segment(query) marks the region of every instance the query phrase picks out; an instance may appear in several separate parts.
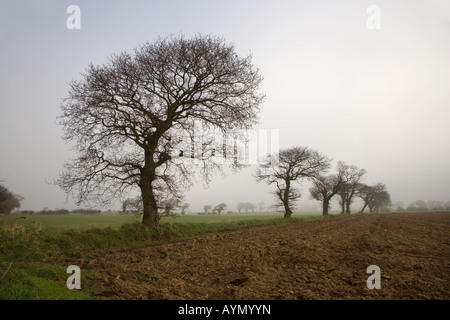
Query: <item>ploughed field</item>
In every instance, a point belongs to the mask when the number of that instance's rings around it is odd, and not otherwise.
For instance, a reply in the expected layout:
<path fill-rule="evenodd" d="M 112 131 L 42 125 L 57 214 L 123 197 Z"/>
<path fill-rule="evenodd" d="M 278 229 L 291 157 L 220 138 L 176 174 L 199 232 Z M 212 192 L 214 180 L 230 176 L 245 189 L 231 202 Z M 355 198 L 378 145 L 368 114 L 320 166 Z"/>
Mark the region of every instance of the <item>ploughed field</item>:
<path fill-rule="evenodd" d="M 243 231 L 226 233 L 208 238 L 187 240 L 104 254 L 93 254 L 77 264 L 83 269 L 96 269 L 99 276 L 84 279 L 84 284 L 100 288 L 95 294 L 102 299 L 312 299 L 450 299 L 450 242 L 449 235 L 450 213 L 397 213 L 393 214 L 359 214 L 291 224 L 283 227 L 266 227 Z M 377 265 L 381 270 L 380 289 L 368 289 L 367 281 L 371 274 L 367 273 L 367 267 Z"/>

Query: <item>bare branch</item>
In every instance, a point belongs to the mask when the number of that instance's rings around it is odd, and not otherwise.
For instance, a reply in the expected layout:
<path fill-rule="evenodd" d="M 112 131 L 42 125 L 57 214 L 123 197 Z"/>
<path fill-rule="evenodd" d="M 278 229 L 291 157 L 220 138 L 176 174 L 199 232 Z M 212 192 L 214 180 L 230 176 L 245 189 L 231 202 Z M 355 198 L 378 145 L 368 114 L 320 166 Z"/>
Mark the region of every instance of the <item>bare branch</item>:
<path fill-rule="evenodd" d="M 78 202 L 94 200 L 103 201 L 114 200 L 133 186 L 141 189 L 144 212 L 143 224 L 157 228 L 158 214 L 157 198 L 168 192 L 178 197 L 189 184 L 195 171 L 201 171 L 204 179 L 209 180 L 211 174 L 224 165 L 215 160 L 215 153 L 218 148 L 208 141 L 202 149 L 200 170 L 194 170 L 192 163 L 187 163 L 186 158 L 174 157 L 174 151 L 179 149 L 181 155 L 188 144 L 184 138 L 194 139 L 198 122 L 206 128 L 214 128 L 224 132 L 235 132 L 252 128 L 258 121 L 258 115 L 265 96 L 258 91 L 262 78 L 257 69 L 251 64 L 251 56 L 239 57 L 235 52 L 234 46 L 226 43 L 223 39 L 210 36 L 199 36 L 189 39 L 181 37 L 161 38 L 154 43 L 147 43 L 130 53 L 123 53 L 112 56 L 106 64 L 99 66 L 90 65 L 83 76 L 83 80 L 71 82 L 69 96 L 62 101 L 60 123 L 65 130 L 64 139 L 75 143 L 76 158 L 66 165 L 66 170 L 56 182 L 66 192 L 76 194 Z M 231 163 L 236 169 L 240 164 Z"/>

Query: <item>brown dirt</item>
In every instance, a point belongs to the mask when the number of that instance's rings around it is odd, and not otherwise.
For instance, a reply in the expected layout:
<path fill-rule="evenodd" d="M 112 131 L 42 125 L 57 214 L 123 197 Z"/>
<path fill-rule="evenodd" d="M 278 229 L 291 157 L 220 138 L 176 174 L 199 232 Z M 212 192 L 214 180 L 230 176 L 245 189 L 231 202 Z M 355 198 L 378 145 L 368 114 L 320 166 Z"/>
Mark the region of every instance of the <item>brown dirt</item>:
<path fill-rule="evenodd" d="M 85 279 L 85 285 L 102 287 L 97 294 L 102 299 L 210 299 L 259 299 L 263 300 L 294 299 L 407 299 L 450 299 L 450 242 L 449 235 L 450 213 L 399 214 L 359 214 L 301 223 L 292 224 L 286 227 L 274 227 L 167 244 L 94 256 L 80 264 L 80 268 L 95 269 L 102 274 L 97 278 Z M 366 283 L 369 276 L 366 272 L 369 265 L 378 265 L 381 270 L 381 289 L 368 290 Z"/>

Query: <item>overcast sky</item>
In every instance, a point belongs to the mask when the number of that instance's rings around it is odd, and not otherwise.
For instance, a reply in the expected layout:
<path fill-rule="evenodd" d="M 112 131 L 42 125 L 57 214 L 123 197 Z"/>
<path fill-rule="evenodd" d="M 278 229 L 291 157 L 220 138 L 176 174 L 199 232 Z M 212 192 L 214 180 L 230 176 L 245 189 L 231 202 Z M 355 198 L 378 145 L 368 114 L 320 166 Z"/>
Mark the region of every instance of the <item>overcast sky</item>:
<path fill-rule="evenodd" d="M 306 146 L 316 149 L 337 161 L 341 160 L 367 170 L 366 183 L 385 183 L 394 201 L 410 202 L 418 199 L 450 201 L 450 1 L 423 0 L 285 1 L 228 0 L 218 1 L 112 1 L 108 0 L 86 1 L 40 1 L 0 0 L 0 176 L 10 190 L 23 196 L 22 210 L 76 208 L 70 198 L 67 203 L 64 192 L 46 182 L 53 181 L 71 156 L 71 149 L 62 139 L 62 130 L 57 124 L 61 101 L 68 93 L 70 80 L 78 79 L 89 63 L 103 64 L 111 54 L 127 51 L 162 36 L 183 34 L 188 37 L 200 33 L 220 36 L 235 44 L 238 52 L 244 56 L 252 52 L 254 65 L 259 68 L 264 79 L 262 88 L 267 97 L 262 110 L 259 129 L 280 129 L 279 147 Z M 254 180 L 255 165 L 236 174 L 217 178 L 205 189 L 201 183 L 185 195 L 193 211 L 201 211 L 204 204 L 215 205 L 224 201 L 233 211 L 237 202 L 273 202 L 269 187 Z M 81 29 L 68 29 L 66 22 L 70 15 L 66 11 L 71 4 L 81 8 Z M 303 196 L 299 203 L 300 208 L 314 203 L 309 197 L 307 182 L 301 184 Z M 372 4 L 379 8 L 379 21 L 374 11 L 368 9 Z M 379 29 L 369 29 L 367 21 L 371 27 L 379 22 Z"/>

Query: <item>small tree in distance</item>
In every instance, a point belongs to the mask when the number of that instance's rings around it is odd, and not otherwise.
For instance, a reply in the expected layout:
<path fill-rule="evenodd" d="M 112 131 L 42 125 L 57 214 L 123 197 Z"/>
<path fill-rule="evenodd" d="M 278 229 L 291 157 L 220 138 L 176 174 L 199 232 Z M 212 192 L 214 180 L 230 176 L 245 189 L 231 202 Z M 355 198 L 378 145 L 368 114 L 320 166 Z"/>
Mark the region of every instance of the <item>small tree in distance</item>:
<path fill-rule="evenodd" d="M 366 170 L 359 168 L 353 165 L 348 165 L 341 161 L 338 164 L 338 169 L 342 176 L 345 182 L 341 185 L 338 191 L 338 194 L 340 198 L 339 201 L 342 209 L 341 213 L 345 213 L 350 214 L 351 210 L 350 206 L 359 190 L 362 186 L 362 180 L 366 174 Z"/>
<path fill-rule="evenodd" d="M 258 207 L 260 212 L 262 212 L 262 210 L 266 208 L 265 203 L 264 201 L 261 201 L 257 203 L 257 207 Z"/>
<path fill-rule="evenodd" d="M 211 214 L 212 206 L 210 205 L 205 205 L 204 208 L 204 214 Z"/>
<path fill-rule="evenodd" d="M 184 203 L 179 206 L 180 210 L 181 208 L 181 214 L 184 215 L 186 214 L 186 210 L 190 207 L 190 204 L 188 203 Z"/>
<path fill-rule="evenodd" d="M 295 204 L 295 201 L 299 199 L 301 195 L 298 189 L 294 188 L 293 183 L 303 179 L 313 179 L 318 177 L 329 168 L 330 162 L 329 158 L 312 149 L 305 147 L 293 147 L 279 151 L 278 157 L 272 155 L 267 158 L 270 159 L 278 158 L 278 163 L 276 164 L 269 161 L 258 166 L 256 174 L 257 182 L 264 181 L 271 185 L 275 185 L 276 189 L 274 193 L 277 205 L 284 208 L 284 218 L 290 218 Z"/>
<path fill-rule="evenodd" d="M 163 211 L 164 215 L 173 215 L 175 210 L 179 207 L 180 203 L 180 200 L 175 198 L 169 198 L 162 201 L 161 202 L 159 206 Z"/>
<path fill-rule="evenodd" d="M 370 213 L 374 212 L 387 211 L 389 206 L 392 204 L 390 195 L 387 190 L 386 186 L 382 183 L 378 183 L 371 186 L 367 185 L 363 185 L 358 191 L 358 195 L 364 202 L 363 207 L 360 212 L 364 212 L 365 208 L 368 207 Z"/>
<path fill-rule="evenodd" d="M 226 211 L 227 205 L 224 203 L 222 203 L 214 207 L 214 211 L 215 211 L 219 214 L 221 214 L 225 209 Z"/>
<path fill-rule="evenodd" d="M 256 205 L 252 203 L 248 202 L 250 203 L 246 203 L 246 212 L 248 212 L 248 210 L 251 210 L 253 213 L 256 208 Z"/>
<path fill-rule="evenodd" d="M 122 202 L 122 209 L 123 213 L 127 213 L 129 211 L 140 214 L 140 212 L 141 214 L 143 209 L 142 205 L 142 201 L 141 197 L 138 197 L 134 198 L 129 198 Z"/>
<path fill-rule="evenodd" d="M 322 176 L 316 178 L 313 182 L 313 186 L 310 190 L 311 197 L 316 200 L 320 201 L 322 204 L 322 212 L 324 216 L 328 214 L 331 200 L 335 194 L 336 195 L 339 190 L 339 188 L 343 185 L 344 181 L 340 174 L 334 174 L 336 175 Z"/>

